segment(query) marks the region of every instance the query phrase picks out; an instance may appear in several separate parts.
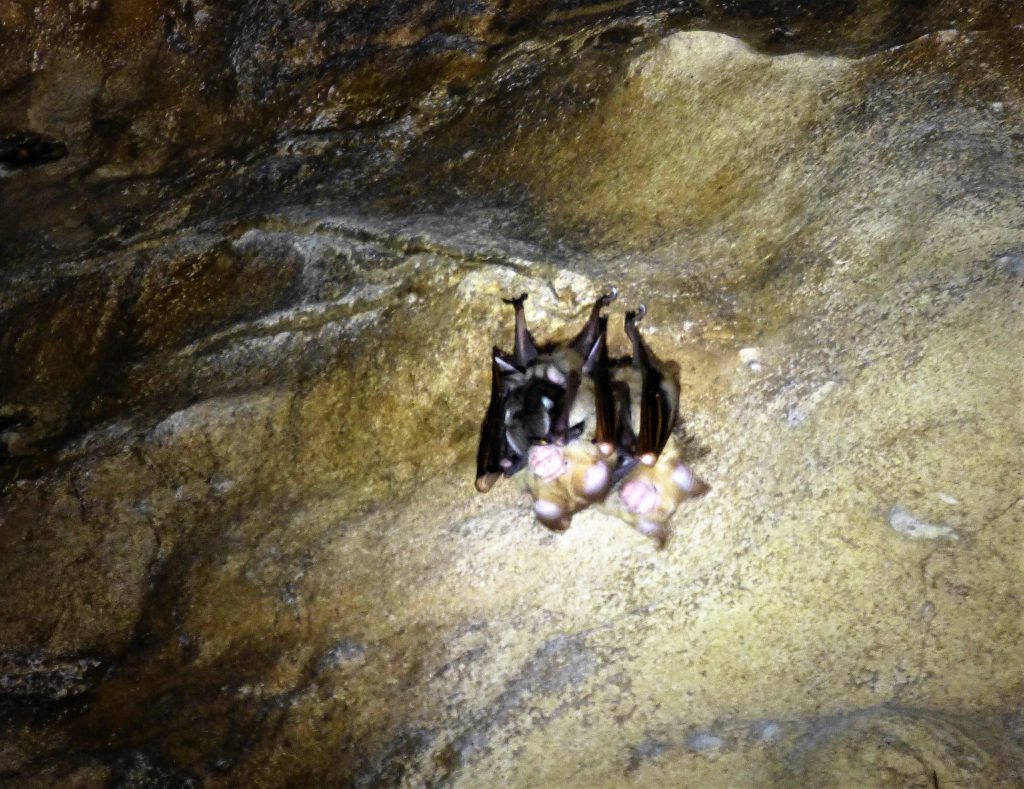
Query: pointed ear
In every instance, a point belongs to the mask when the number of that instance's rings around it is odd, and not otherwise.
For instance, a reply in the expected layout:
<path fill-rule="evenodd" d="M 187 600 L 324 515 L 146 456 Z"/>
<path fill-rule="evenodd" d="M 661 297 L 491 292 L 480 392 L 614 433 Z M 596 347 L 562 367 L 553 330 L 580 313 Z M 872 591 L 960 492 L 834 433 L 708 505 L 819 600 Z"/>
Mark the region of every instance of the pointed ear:
<path fill-rule="evenodd" d="M 535 503 L 534 508 L 535 517 L 542 525 L 551 530 L 561 532 L 566 530 L 571 526 L 572 515 L 566 512 L 565 508 L 554 502 L 539 498 Z"/>
<path fill-rule="evenodd" d="M 642 534 L 655 540 L 658 550 L 664 549 L 667 542 L 668 534 L 667 528 L 665 524 L 647 520 L 641 520 L 636 524 L 636 529 Z"/>
<path fill-rule="evenodd" d="M 492 360 L 502 374 L 519 373 L 524 371 L 515 365 L 513 361 L 496 346 L 492 347 Z"/>

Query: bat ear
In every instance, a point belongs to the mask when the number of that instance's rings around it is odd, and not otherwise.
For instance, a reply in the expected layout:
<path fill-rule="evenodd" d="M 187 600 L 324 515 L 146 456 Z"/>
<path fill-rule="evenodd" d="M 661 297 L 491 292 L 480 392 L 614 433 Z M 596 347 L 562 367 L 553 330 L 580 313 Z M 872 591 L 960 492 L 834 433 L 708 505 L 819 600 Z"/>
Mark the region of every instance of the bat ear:
<path fill-rule="evenodd" d="M 667 528 L 665 524 L 646 520 L 640 520 L 636 526 L 637 530 L 642 534 L 653 539 L 656 543 L 659 550 L 664 549 L 667 542 L 668 534 Z"/>
<path fill-rule="evenodd" d="M 572 516 L 566 512 L 565 508 L 554 502 L 544 499 L 539 499 L 535 502 L 534 509 L 535 517 L 540 523 L 550 530 L 561 532 L 567 530 L 571 524 Z"/>
<path fill-rule="evenodd" d="M 672 472 L 672 480 L 679 489 L 689 497 L 698 497 L 703 495 L 710 490 L 710 486 L 694 474 L 694 472 L 684 463 L 679 463 Z"/>
<path fill-rule="evenodd" d="M 502 374 L 520 373 L 524 371 L 518 367 L 495 345 L 492 349 L 492 359 Z"/>

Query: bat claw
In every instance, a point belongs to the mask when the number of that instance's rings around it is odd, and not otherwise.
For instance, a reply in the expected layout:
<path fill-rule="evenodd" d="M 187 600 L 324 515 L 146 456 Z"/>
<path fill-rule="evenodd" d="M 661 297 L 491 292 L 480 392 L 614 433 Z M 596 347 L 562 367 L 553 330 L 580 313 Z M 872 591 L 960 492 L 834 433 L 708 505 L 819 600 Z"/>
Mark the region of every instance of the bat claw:
<path fill-rule="evenodd" d="M 478 492 L 485 493 L 489 491 L 500 476 L 500 474 L 492 473 L 489 473 L 482 475 L 475 480 L 475 487 Z"/>
<path fill-rule="evenodd" d="M 625 318 L 626 322 L 635 324 L 641 321 L 645 316 L 647 312 L 646 304 L 640 303 L 636 309 L 627 312 Z"/>
<path fill-rule="evenodd" d="M 528 297 L 528 293 L 524 292 L 518 296 L 510 299 L 502 298 L 503 303 L 513 306 L 518 306 L 522 304 L 526 301 Z"/>
<path fill-rule="evenodd" d="M 607 306 L 613 302 L 618 298 L 619 292 L 616 287 L 612 286 L 607 293 L 602 295 L 599 299 L 601 306 Z"/>

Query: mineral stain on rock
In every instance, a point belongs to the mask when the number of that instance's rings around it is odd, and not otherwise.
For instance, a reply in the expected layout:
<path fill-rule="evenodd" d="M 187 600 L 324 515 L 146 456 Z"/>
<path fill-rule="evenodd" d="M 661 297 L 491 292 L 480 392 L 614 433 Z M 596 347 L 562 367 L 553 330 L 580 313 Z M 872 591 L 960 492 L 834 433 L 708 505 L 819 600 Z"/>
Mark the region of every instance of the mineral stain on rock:
<path fill-rule="evenodd" d="M 517 675 L 510 680 L 496 699 L 488 705 L 483 715 L 445 747 L 439 756 L 440 763 L 449 771 L 466 766 L 487 749 L 493 732 L 507 726 L 515 718 L 523 714 L 525 705 L 535 704 L 538 697 L 558 698 L 564 692 L 578 686 L 595 670 L 594 659 L 585 646 L 585 639 L 577 636 L 558 635 L 543 644 Z M 530 715 L 538 726 L 548 716 Z M 556 707 L 549 715 L 555 717 L 564 711 Z"/>
<path fill-rule="evenodd" d="M 96 675 L 96 669 L 101 666 L 101 660 L 95 657 L 59 657 L 49 656 L 37 651 L 32 653 L 0 653 L 0 695 L 27 697 L 37 696 L 52 700 L 58 700 L 84 693 L 90 686 L 89 675 Z"/>
<path fill-rule="evenodd" d="M 1024 779 L 1020 669 L 1022 370 L 1021 251 L 1024 247 L 1024 58 L 1021 8 L 1004 2 L 744 3 L 241 3 L 146 1 L 0 5 L 0 153 L 0 784 L 19 787 L 194 786 L 1019 786 Z M 489 379 L 480 364 L 508 317 L 499 299 L 529 290 L 532 314 L 552 337 L 570 337 L 609 282 L 650 307 L 643 330 L 654 354 L 678 366 L 683 420 L 700 440 L 693 472 L 724 483 L 677 517 L 665 552 L 592 507 L 558 536 L 536 530 L 511 489 L 477 497 L 469 480 Z"/>

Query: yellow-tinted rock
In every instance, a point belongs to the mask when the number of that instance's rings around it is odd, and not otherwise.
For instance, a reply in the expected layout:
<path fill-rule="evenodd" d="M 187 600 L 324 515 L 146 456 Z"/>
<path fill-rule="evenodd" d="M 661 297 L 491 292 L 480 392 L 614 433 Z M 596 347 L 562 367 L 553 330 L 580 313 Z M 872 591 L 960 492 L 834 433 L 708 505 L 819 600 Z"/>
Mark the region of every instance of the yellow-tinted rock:
<path fill-rule="evenodd" d="M 1021 356 L 1021 89 L 1000 65 L 1019 60 L 1019 45 L 998 35 L 934 36 L 863 59 L 760 55 L 718 34 L 690 32 L 643 51 L 599 102 L 547 123 L 526 123 L 547 108 L 522 106 L 522 130 L 476 140 L 478 162 L 451 170 L 460 187 L 486 192 L 495 173 L 526 187 L 537 225 L 489 211 L 371 217 L 314 206 L 224 228 L 224 244 L 198 255 L 157 234 L 129 289 L 127 257 L 81 261 L 81 289 L 41 290 L 23 337 L 8 342 L 42 376 L 74 371 L 59 385 L 19 389 L 61 403 L 101 392 L 96 371 L 117 371 L 119 407 L 104 411 L 100 397 L 75 440 L 44 454 L 31 479 L 11 479 L 0 505 L 0 689 L 13 706 L 66 710 L 66 717 L 16 718 L 4 757 L 24 782 L 195 781 L 209 785 L 708 786 L 1015 786 L 1022 780 L 1021 723 Z M 498 296 L 531 291 L 526 313 L 538 336 L 565 336 L 605 285 L 616 283 L 627 306 L 649 301 L 645 329 L 655 353 L 680 365 L 693 468 L 713 489 L 678 512 L 664 553 L 612 517 L 587 510 L 564 536 L 545 533 L 513 484 L 476 495 L 471 462 L 487 396 L 489 347 L 511 341 L 511 315 Z M 106 326 L 121 326 L 137 355 L 119 361 L 95 352 Z M 612 353 L 625 352 L 619 302 L 612 316 Z M 756 348 L 758 371 L 740 354 Z"/>

